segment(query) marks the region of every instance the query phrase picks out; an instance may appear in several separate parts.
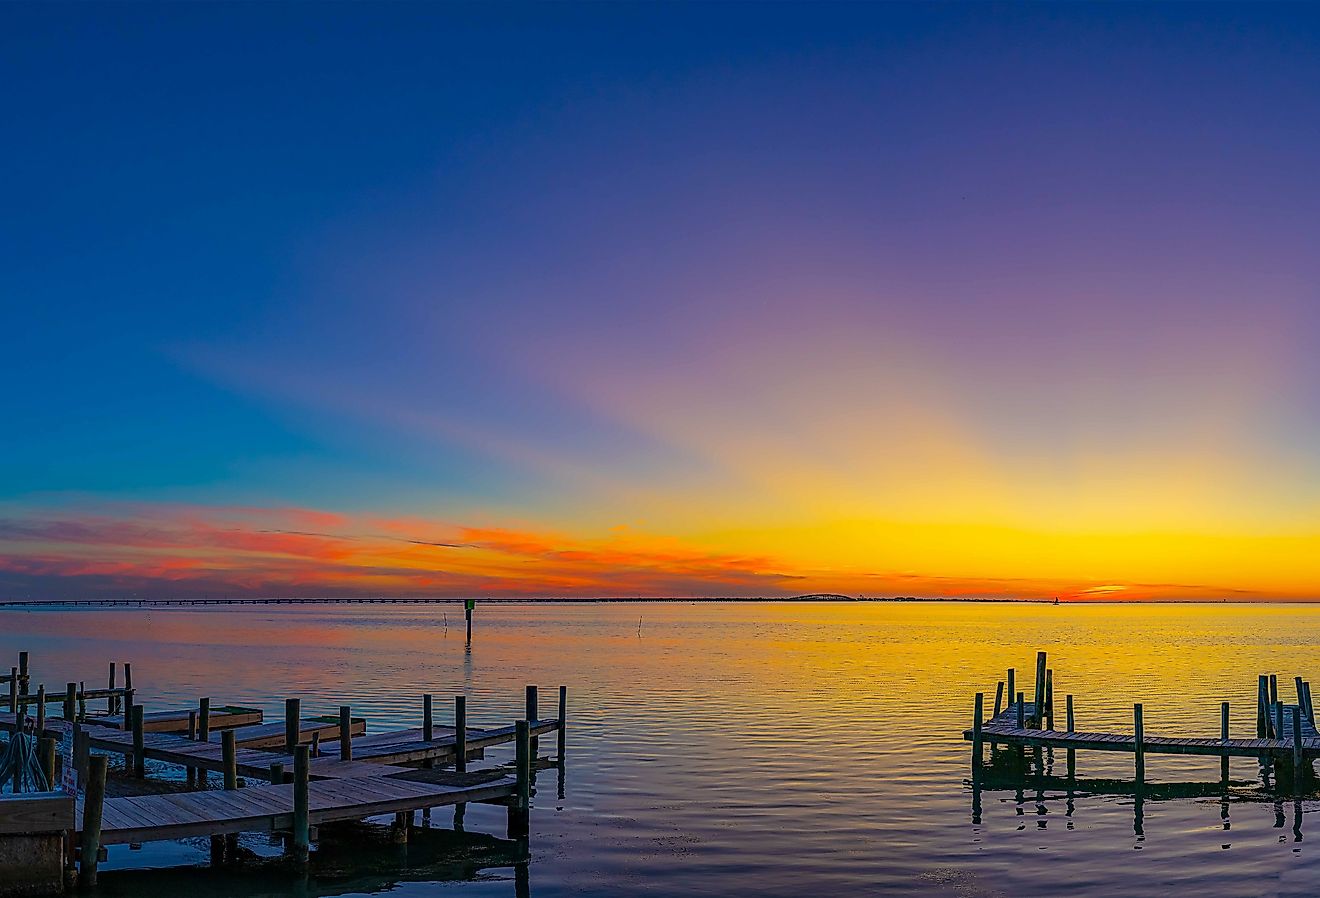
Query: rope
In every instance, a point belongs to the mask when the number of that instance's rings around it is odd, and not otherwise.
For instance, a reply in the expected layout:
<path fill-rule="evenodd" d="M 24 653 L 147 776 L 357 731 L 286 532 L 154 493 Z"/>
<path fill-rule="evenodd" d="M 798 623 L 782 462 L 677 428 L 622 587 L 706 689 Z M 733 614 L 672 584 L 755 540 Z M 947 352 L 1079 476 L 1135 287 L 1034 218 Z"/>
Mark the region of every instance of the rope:
<path fill-rule="evenodd" d="M 12 734 L 4 753 L 0 755 L 0 791 L 7 787 L 15 793 L 49 791 L 50 787 L 37 756 L 37 737 L 33 734 L 21 730 Z"/>

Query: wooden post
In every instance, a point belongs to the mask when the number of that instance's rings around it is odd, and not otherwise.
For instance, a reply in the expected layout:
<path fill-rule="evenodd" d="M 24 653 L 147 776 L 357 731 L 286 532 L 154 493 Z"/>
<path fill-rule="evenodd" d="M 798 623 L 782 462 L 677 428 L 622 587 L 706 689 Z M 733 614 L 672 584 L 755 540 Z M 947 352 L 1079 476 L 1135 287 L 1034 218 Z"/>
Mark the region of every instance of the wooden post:
<path fill-rule="evenodd" d="M 70 682 L 66 684 L 66 690 L 63 708 L 63 715 L 65 720 L 70 723 L 74 722 L 76 711 L 76 691 L 77 687 L 75 682 Z"/>
<path fill-rule="evenodd" d="M 18 657 L 19 663 L 18 667 L 19 687 L 19 696 L 26 697 L 29 693 L 29 653 L 25 651 L 20 651 Z"/>
<path fill-rule="evenodd" d="M 515 754 L 517 793 L 517 808 L 525 812 L 530 806 L 531 772 L 530 730 L 528 721 L 524 720 L 518 720 L 515 725 L 516 737 L 516 749 Z"/>
<path fill-rule="evenodd" d="M 466 697 L 458 694 L 455 698 L 455 720 L 454 751 L 455 771 L 465 773 L 467 760 L 466 735 Z"/>
<path fill-rule="evenodd" d="M 307 861 L 310 845 L 309 808 L 309 750 L 307 746 L 298 745 L 294 750 L 294 801 L 293 824 L 293 841 L 295 857 L 300 863 Z"/>
<path fill-rule="evenodd" d="M 1072 693 L 1066 696 L 1066 728 L 1069 733 L 1075 732 L 1074 702 Z M 1075 776 L 1075 749 L 1069 748 L 1067 751 L 1067 759 L 1068 773 L 1069 777 Z"/>
<path fill-rule="evenodd" d="M 1001 680 L 997 682 L 993 717 L 998 717 L 1002 710 L 1002 704 L 1005 682 Z"/>
<path fill-rule="evenodd" d="M 79 682 L 78 703 L 78 720 L 85 721 L 87 717 L 86 685 L 84 680 Z"/>
<path fill-rule="evenodd" d="M 1257 715 L 1257 738 L 1267 738 L 1269 726 L 1268 713 L 1268 679 L 1266 675 L 1258 675 Z"/>
<path fill-rule="evenodd" d="M 433 698 L 432 694 L 428 693 L 423 695 L 423 720 L 422 724 L 423 736 L 423 740 L 428 742 L 432 741 L 434 737 L 433 718 Z"/>
<path fill-rule="evenodd" d="M 301 712 L 300 707 L 301 703 L 299 698 L 288 698 L 285 704 L 285 749 L 286 753 L 292 753 L 300 740 L 300 724 Z"/>
<path fill-rule="evenodd" d="M 1047 723 L 1046 729 L 1053 731 L 1054 727 L 1053 684 L 1052 669 L 1047 669 L 1045 681 L 1046 685 L 1045 692 L 1045 719 Z"/>
<path fill-rule="evenodd" d="M 1040 651 L 1037 656 L 1034 702 L 1034 712 L 1033 716 L 1035 728 L 1039 729 L 1043 726 L 1044 720 L 1045 687 L 1046 671 L 1046 652 Z"/>
<path fill-rule="evenodd" d="M 310 746 L 310 758 L 320 758 L 320 730 L 314 730 L 311 735 Z"/>
<path fill-rule="evenodd" d="M 1307 717 L 1314 725 L 1314 710 L 1312 700 L 1311 688 L 1308 680 L 1304 682 L 1304 686 L 1306 710 Z"/>
<path fill-rule="evenodd" d="M 97 869 L 101 835 L 102 815 L 107 769 L 107 759 L 103 754 L 89 757 L 89 774 L 87 778 L 84 804 L 79 876 L 80 886 L 95 887 L 97 880 Z"/>
<path fill-rule="evenodd" d="M 209 742 L 210 724 L 210 697 L 204 697 L 199 700 L 198 723 L 198 741 Z"/>
<path fill-rule="evenodd" d="M 975 778 L 983 762 L 982 737 L 984 694 L 979 692 L 975 694 L 973 726 L 973 774 Z"/>
<path fill-rule="evenodd" d="M 539 720 L 538 699 L 538 687 L 534 685 L 527 685 L 526 690 L 526 718 L 529 722 L 529 727 L 536 724 Z M 531 737 L 530 747 L 534 759 L 539 753 L 539 738 Z"/>
<path fill-rule="evenodd" d="M 557 745 L 557 758 L 562 762 L 565 756 L 566 738 L 567 694 L 567 685 L 560 685 L 559 690 Z"/>
<path fill-rule="evenodd" d="M 1143 710 L 1142 704 L 1136 703 L 1134 707 L 1134 730 L 1135 766 L 1136 780 L 1139 785 L 1144 782 L 1144 733 Z"/>
<path fill-rule="evenodd" d="M 47 791 L 56 791 L 56 744 L 55 739 L 42 736 L 40 740 L 39 760 L 46 783 Z"/>
<path fill-rule="evenodd" d="M 116 662 L 110 661 L 109 665 L 108 684 L 107 689 L 114 690 L 116 686 Z M 114 714 L 116 707 L 116 697 L 112 692 L 107 698 L 107 714 Z"/>
<path fill-rule="evenodd" d="M 196 741 L 198 732 L 198 716 L 196 710 L 189 710 L 187 738 L 192 741 Z M 195 787 L 196 783 L 196 772 L 195 768 L 191 766 L 186 766 L 186 782 L 189 787 Z"/>
<path fill-rule="evenodd" d="M 134 691 L 126 688 L 124 696 L 124 709 L 122 725 L 123 730 L 131 730 L 132 709 L 134 704 Z"/>
<path fill-rule="evenodd" d="M 1303 770 L 1303 747 L 1301 721 L 1301 710 L 1299 706 L 1292 715 L 1291 725 L 1294 794 L 1300 794 L 1302 788 Z"/>
<path fill-rule="evenodd" d="M 1017 693 L 1016 710 L 1016 725 L 1017 729 L 1025 729 L 1024 693 L 1020 691 Z"/>
<path fill-rule="evenodd" d="M 1284 723 L 1284 709 L 1282 703 L 1277 703 L 1274 705 L 1275 713 L 1275 725 L 1274 738 L 1280 740 L 1286 739 Z"/>
<path fill-rule="evenodd" d="M 1221 740 L 1226 742 L 1229 738 L 1229 718 L 1230 706 L 1229 702 L 1225 701 L 1221 703 Z M 1221 758 L 1221 777 L 1226 783 L 1229 776 L 1229 757 L 1226 755 Z"/>
<path fill-rule="evenodd" d="M 1269 685 L 1269 703 L 1272 705 L 1278 703 L 1277 675 L 1271 674 L 1268 681 Z"/>
<path fill-rule="evenodd" d="M 37 697 L 37 703 L 36 726 L 35 734 L 38 739 L 44 738 L 46 719 L 46 709 L 45 705 L 46 699 L 44 684 L 38 686 Z"/>
<path fill-rule="evenodd" d="M 17 714 L 19 705 L 18 700 L 18 667 L 11 667 L 10 671 L 9 684 L 8 709 L 11 714 Z"/>
<path fill-rule="evenodd" d="M 339 708 L 339 752 L 341 761 L 347 761 L 352 760 L 351 706 L 344 705 Z"/>
<path fill-rule="evenodd" d="M 132 728 L 134 776 L 139 779 L 145 778 L 145 756 L 144 751 L 145 747 L 143 707 L 135 704 L 132 709 Z"/>
<path fill-rule="evenodd" d="M 1295 676 L 1295 686 L 1297 697 L 1297 703 L 1300 708 L 1305 708 L 1305 703 L 1304 699 L 1305 695 L 1305 690 L 1302 677 L 1299 676 Z"/>
<path fill-rule="evenodd" d="M 1009 668 L 1007 671 L 1007 677 L 1006 700 L 1011 706 L 1017 694 L 1015 690 L 1015 668 Z"/>
<path fill-rule="evenodd" d="M 284 773 L 284 764 L 281 762 L 271 762 L 269 775 L 271 784 L 283 784 L 285 780 Z"/>
<path fill-rule="evenodd" d="M 227 729 L 222 732 L 222 750 L 223 786 L 224 790 L 233 790 L 237 788 L 236 748 L 236 738 L 233 729 Z"/>
<path fill-rule="evenodd" d="M 475 600 L 468 598 L 465 602 L 466 638 L 467 642 L 471 644 L 472 636 L 472 629 L 473 613 L 475 606 Z"/>

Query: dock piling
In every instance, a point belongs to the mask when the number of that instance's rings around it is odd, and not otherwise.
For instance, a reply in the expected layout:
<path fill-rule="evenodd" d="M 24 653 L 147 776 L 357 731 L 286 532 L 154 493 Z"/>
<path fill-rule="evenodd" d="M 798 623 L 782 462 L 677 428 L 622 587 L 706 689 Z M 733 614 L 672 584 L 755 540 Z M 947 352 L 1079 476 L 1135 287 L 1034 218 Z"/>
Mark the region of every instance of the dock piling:
<path fill-rule="evenodd" d="M 1269 704 L 1273 705 L 1278 703 L 1278 686 L 1276 674 L 1270 674 L 1268 679 L 1269 689 Z"/>
<path fill-rule="evenodd" d="M 294 797 L 293 820 L 293 843 L 295 859 L 300 863 L 305 863 L 308 858 L 310 846 L 309 809 L 309 747 L 298 745 L 294 751 Z"/>
<path fill-rule="evenodd" d="M 1025 717 L 1024 696 L 1024 692 L 1018 692 L 1016 698 L 1016 720 L 1017 730 L 1025 729 Z"/>
<path fill-rule="evenodd" d="M 1294 794 L 1301 794 L 1303 779 L 1303 747 L 1301 721 L 1301 711 L 1300 704 L 1291 716 L 1293 777 Z"/>
<path fill-rule="evenodd" d="M 227 729 L 221 733 L 222 743 L 223 787 L 226 791 L 237 789 L 236 738 L 233 729 Z"/>
<path fill-rule="evenodd" d="M 1262 674 L 1258 676 L 1257 715 L 1257 739 L 1268 738 L 1269 723 L 1268 714 L 1268 677 Z"/>
<path fill-rule="evenodd" d="M 1039 651 L 1037 655 L 1035 688 L 1033 716 L 1035 728 L 1039 729 L 1043 727 L 1046 690 L 1046 671 L 1047 657 L 1045 651 Z"/>
<path fill-rule="evenodd" d="M 1139 703 L 1134 703 L 1134 745 L 1135 767 L 1135 777 L 1139 788 L 1144 782 L 1144 735 L 1143 706 Z"/>
<path fill-rule="evenodd" d="M 108 682 L 107 689 L 114 690 L 116 686 L 116 681 L 117 667 L 116 662 L 110 661 L 109 666 Z M 114 714 L 116 709 L 116 697 L 112 692 L 107 698 L 107 714 Z"/>
<path fill-rule="evenodd" d="M 90 756 L 83 811 L 83 819 L 79 873 L 79 884 L 85 887 L 95 887 L 97 880 L 97 870 L 101 836 L 102 817 L 108 759 L 102 755 Z"/>
<path fill-rule="evenodd" d="M 198 740 L 204 742 L 209 742 L 210 724 L 210 697 L 203 697 L 199 700 L 198 721 Z"/>
<path fill-rule="evenodd" d="M 54 738 L 41 736 L 39 746 L 39 758 L 41 769 L 46 780 L 47 790 L 54 791 L 56 787 L 56 743 Z M 44 731 L 38 730 L 39 734 Z"/>
<path fill-rule="evenodd" d="M 140 779 L 145 778 L 145 750 L 144 717 L 143 707 L 135 704 L 132 709 L 132 721 L 131 725 L 133 745 L 133 770 L 135 778 Z"/>
<path fill-rule="evenodd" d="M 466 731 L 466 696 L 458 694 L 455 699 L 454 763 L 456 772 L 465 772 L 467 764 Z"/>
<path fill-rule="evenodd" d="M 44 736 L 46 720 L 46 700 L 45 687 L 44 684 L 38 686 L 37 695 L 36 733 L 38 740 Z"/>
<path fill-rule="evenodd" d="M 67 682 L 65 696 L 63 707 L 63 716 L 65 721 L 71 723 L 75 720 L 76 706 L 76 694 L 77 686 L 75 682 Z"/>
<path fill-rule="evenodd" d="M 14 714 L 18 712 L 18 667 L 11 667 L 8 684 L 9 688 L 8 703 L 8 707 L 9 713 Z"/>
<path fill-rule="evenodd" d="M 283 784 L 285 780 L 284 771 L 284 764 L 281 762 L 271 762 L 269 770 L 269 779 L 271 783 L 276 785 Z"/>
<path fill-rule="evenodd" d="M 1054 731 L 1053 682 L 1052 669 L 1047 669 L 1045 680 L 1045 718 L 1047 722 L 1046 730 Z"/>
<path fill-rule="evenodd" d="M 529 726 L 539 721 L 538 698 L 538 687 L 534 685 L 526 685 L 526 718 L 529 722 Z M 533 757 L 539 756 L 539 739 L 532 736 L 530 744 Z"/>
<path fill-rule="evenodd" d="M 1006 692 L 1007 700 L 1011 705 L 1017 693 L 1015 689 L 1015 668 L 1009 668 L 1007 671 L 1007 687 Z"/>
<path fill-rule="evenodd" d="M 978 691 L 975 695 L 973 726 L 973 755 L 972 760 L 974 777 L 978 774 L 983 762 L 983 749 L 982 736 L 984 701 L 984 693 Z"/>
<path fill-rule="evenodd" d="M 998 717 L 1002 710 L 1002 703 L 1004 692 L 1004 680 L 997 681 L 993 715 L 991 718 Z"/>
<path fill-rule="evenodd" d="M 1230 706 L 1229 702 L 1225 701 L 1221 703 L 1220 713 L 1221 731 L 1221 740 L 1226 742 L 1229 738 L 1229 722 Z M 1226 785 L 1229 775 L 1229 757 L 1226 755 L 1221 758 L 1221 778 Z"/>
<path fill-rule="evenodd" d="M 341 705 L 339 709 L 339 753 L 341 762 L 352 760 L 351 721 L 351 706 Z"/>
<path fill-rule="evenodd" d="M 559 688 L 558 719 L 557 742 L 557 757 L 562 764 L 565 755 L 566 737 L 567 697 L 567 686 L 562 684 Z"/>
<path fill-rule="evenodd" d="M 287 698 L 285 704 L 285 753 L 292 753 L 300 740 L 301 702 L 299 698 Z"/>
<path fill-rule="evenodd" d="M 1284 708 L 1281 702 L 1274 705 L 1275 713 L 1275 723 L 1274 738 L 1280 740 L 1286 739 L 1284 720 Z"/>
<path fill-rule="evenodd" d="M 428 693 L 423 695 L 423 740 L 429 742 L 434 738 L 433 715 L 433 698 L 432 694 Z"/>
<path fill-rule="evenodd" d="M 1314 712 L 1310 684 L 1308 680 L 1303 682 L 1305 698 L 1306 717 L 1314 723 Z"/>
<path fill-rule="evenodd" d="M 29 693 L 29 653 L 26 651 L 20 651 L 18 657 L 19 662 L 18 667 L 19 693 L 20 697 L 26 697 Z"/>
<path fill-rule="evenodd" d="M 122 729 L 127 730 L 131 729 L 131 725 L 132 709 L 134 705 L 134 691 L 126 687 L 124 697 Z M 80 713 L 79 720 L 84 719 Z"/>

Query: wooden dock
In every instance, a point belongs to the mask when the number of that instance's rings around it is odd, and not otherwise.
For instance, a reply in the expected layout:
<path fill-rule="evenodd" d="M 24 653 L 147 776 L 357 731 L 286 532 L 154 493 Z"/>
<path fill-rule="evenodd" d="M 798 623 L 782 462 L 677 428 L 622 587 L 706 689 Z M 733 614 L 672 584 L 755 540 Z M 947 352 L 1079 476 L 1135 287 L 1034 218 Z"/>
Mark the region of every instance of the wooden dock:
<path fill-rule="evenodd" d="M 1305 778 L 1312 777 L 1311 762 L 1320 756 L 1320 732 L 1316 728 L 1309 683 L 1300 677 L 1294 678 L 1298 702 L 1288 703 L 1278 700 L 1277 677 L 1260 675 L 1257 686 L 1256 731 L 1254 738 L 1229 736 L 1229 702 L 1221 703 L 1217 736 L 1159 736 L 1146 734 L 1143 704 L 1133 703 L 1133 729 L 1129 732 L 1101 732 L 1076 729 L 1073 696 L 1066 696 L 1065 729 L 1056 729 L 1052 670 L 1046 666 L 1046 653 L 1039 652 L 1033 702 L 1025 700 L 1025 693 L 1015 690 L 1015 668 L 997 685 L 994 709 L 989 719 L 985 719 L 985 693 L 976 693 L 972 727 L 962 733 L 965 740 L 973 744 L 973 777 L 981 768 L 984 747 L 1046 748 L 1066 751 L 1071 776 L 1077 751 L 1101 751 L 1133 754 L 1137 782 L 1143 782 L 1145 754 L 1199 755 L 1221 758 L 1221 777 L 1227 779 L 1229 757 L 1255 758 L 1281 772 L 1291 768 L 1294 789 L 1299 789 Z"/>
<path fill-rule="evenodd" d="M 225 839 L 244 831 L 287 832 L 294 859 L 305 860 L 318 825 L 394 813 L 396 830 L 405 840 L 414 810 L 479 802 L 502 804 L 508 808 L 510 838 L 526 838 L 537 738 L 558 734 L 558 764 L 563 765 L 567 692 L 560 686 L 557 716 L 539 717 L 536 686 L 526 687 L 526 717 L 508 726 L 478 727 L 468 725 L 466 696 L 456 696 L 454 725 L 434 724 L 432 695 L 422 695 L 423 727 L 368 733 L 366 721 L 344 704 L 337 716 L 302 716 L 300 699 L 286 699 L 284 723 L 264 723 L 261 710 L 237 706 L 212 706 L 204 697 L 197 709 L 152 711 L 135 702 L 128 665 L 125 686 L 116 688 L 114 664 L 105 690 L 70 682 L 64 695 L 51 698 L 42 688 L 34 701 L 20 691 L 28 677 L 26 653 L 10 680 L 10 711 L 0 713 L 0 730 L 36 734 L 46 781 L 59 784 L 59 768 L 74 766 L 82 789 L 75 805 L 59 792 L 31 798 L 31 819 L 47 821 L 64 814 L 62 845 L 80 844 L 80 882 L 94 886 L 101 846 L 211 836 L 214 858 L 227 852 Z M 509 767 L 471 771 L 468 762 L 482 759 L 487 749 L 506 744 L 514 745 L 514 763 Z M 109 756 L 123 756 L 131 778 L 115 780 L 115 796 L 105 795 Z M 71 757 L 56 753 L 56 743 L 72 731 Z M 64 717 L 46 716 L 46 704 L 63 700 Z M 105 698 L 106 705 L 89 715 L 87 700 Z M 167 779 L 149 782 L 147 762 Z"/>

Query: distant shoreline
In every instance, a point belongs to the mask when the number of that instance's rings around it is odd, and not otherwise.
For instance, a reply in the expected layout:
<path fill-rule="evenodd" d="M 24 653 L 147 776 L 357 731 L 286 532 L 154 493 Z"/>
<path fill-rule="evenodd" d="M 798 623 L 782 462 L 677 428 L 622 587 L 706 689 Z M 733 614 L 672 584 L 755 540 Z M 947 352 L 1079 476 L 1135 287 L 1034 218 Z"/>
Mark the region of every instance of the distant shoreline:
<path fill-rule="evenodd" d="M 491 597 L 474 599 L 479 605 L 574 604 L 762 604 L 781 603 L 806 604 L 915 603 L 1056 605 L 1055 598 L 945 597 L 854 597 L 835 594 L 811 594 L 789 597 Z M 461 604 L 468 600 L 464 597 L 401 597 L 356 596 L 346 597 L 125 598 L 107 599 L 22 599 L 0 600 L 0 610 L 30 608 L 198 607 L 297 605 L 318 605 Z M 1057 605 L 1205 604 L 1210 605 L 1302 605 L 1319 603 L 1320 599 L 1127 599 L 1095 598 L 1091 599 L 1059 599 Z"/>

